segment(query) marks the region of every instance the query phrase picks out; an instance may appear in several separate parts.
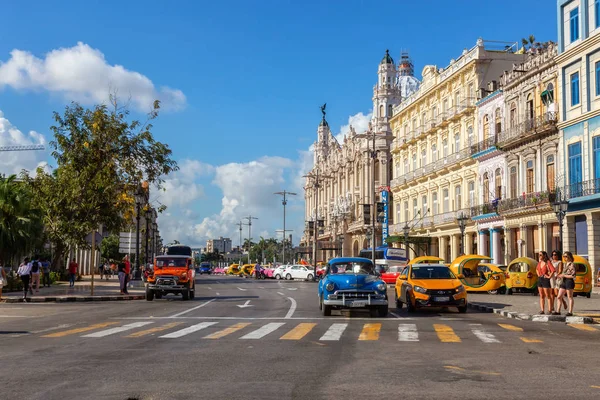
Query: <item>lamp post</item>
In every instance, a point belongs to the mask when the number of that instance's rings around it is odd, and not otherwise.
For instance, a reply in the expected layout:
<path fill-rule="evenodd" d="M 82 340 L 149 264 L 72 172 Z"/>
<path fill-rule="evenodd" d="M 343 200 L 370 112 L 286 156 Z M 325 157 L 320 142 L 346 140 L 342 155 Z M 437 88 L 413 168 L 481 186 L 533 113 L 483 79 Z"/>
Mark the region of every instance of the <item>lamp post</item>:
<path fill-rule="evenodd" d="M 468 217 L 464 215 L 465 214 L 461 212 L 457 217 L 457 221 L 461 234 L 460 251 L 461 255 L 465 255 L 464 242 L 464 234 Z"/>
<path fill-rule="evenodd" d="M 235 225 L 239 227 L 239 246 L 240 256 L 239 263 L 241 266 L 242 262 L 242 253 L 243 255 L 242 248 L 243 245 L 242 240 L 242 226 L 244 225 L 242 221 L 241 221 Z"/>
<path fill-rule="evenodd" d="M 287 199 L 287 195 L 298 195 L 295 193 L 289 192 L 285 190 L 279 192 L 275 192 L 274 194 L 283 196 L 282 200 L 283 210 L 283 229 L 282 250 L 282 264 L 285 264 L 285 247 L 286 225 L 286 211 Z"/>
<path fill-rule="evenodd" d="M 254 220 L 258 219 L 257 217 L 253 217 L 250 215 L 246 217 L 243 217 L 243 219 L 247 219 L 248 221 L 246 225 L 248 226 L 248 263 L 250 263 L 250 256 L 251 238 L 251 230 L 252 222 L 253 218 Z"/>
<path fill-rule="evenodd" d="M 568 208 L 568 201 L 562 199 L 562 195 L 559 194 L 556 199 L 552 204 L 553 208 L 558 220 L 559 226 L 559 249 L 562 253 L 563 247 L 563 226 L 564 218 L 567 212 Z"/>
<path fill-rule="evenodd" d="M 322 180 L 332 178 L 331 176 L 320 174 L 319 171 L 318 164 L 314 171 L 312 171 L 308 174 L 303 176 L 304 178 L 313 179 L 314 200 L 315 216 L 313 222 L 313 228 L 314 230 L 312 255 L 313 263 L 313 274 L 315 281 L 317 276 L 316 272 L 317 264 L 318 229 L 319 220 L 318 191 L 321 186 Z"/>
<path fill-rule="evenodd" d="M 407 262 L 409 258 L 409 250 L 408 243 L 409 233 L 411 229 L 408 225 L 408 223 L 406 223 L 404 227 L 401 229 L 403 229 L 404 237 L 404 245 L 406 254 Z"/>

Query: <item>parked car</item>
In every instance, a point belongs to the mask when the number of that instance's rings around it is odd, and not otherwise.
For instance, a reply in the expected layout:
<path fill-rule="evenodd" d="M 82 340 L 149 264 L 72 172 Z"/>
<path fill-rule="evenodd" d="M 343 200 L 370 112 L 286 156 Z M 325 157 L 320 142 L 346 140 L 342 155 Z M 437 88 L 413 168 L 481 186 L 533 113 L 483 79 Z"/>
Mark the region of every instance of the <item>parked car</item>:
<path fill-rule="evenodd" d="M 278 267 L 273 271 L 273 278 L 277 279 L 278 280 L 282 279 L 285 275 L 283 273 L 285 270 L 289 265 L 282 265 Z"/>
<path fill-rule="evenodd" d="M 312 268 L 309 270 L 306 266 L 302 265 L 291 265 L 284 270 L 282 274 L 286 280 L 297 279 L 309 280 L 313 280 L 314 276 Z"/>
<path fill-rule="evenodd" d="M 397 279 L 400 274 L 400 273 L 404 268 L 404 266 L 391 266 L 386 271 L 381 274 L 381 279 L 387 284 L 395 284 Z"/>
<path fill-rule="evenodd" d="M 388 312 L 388 306 L 387 285 L 375 272 L 374 266 L 371 260 L 358 257 L 342 257 L 331 259 L 328 263 L 323 279 L 318 284 L 319 306 L 324 316 L 330 316 L 332 309 L 365 308 L 369 310 L 371 316 L 387 317 Z"/>
<path fill-rule="evenodd" d="M 212 269 L 210 263 L 202 263 L 199 268 L 199 274 L 201 275 L 205 273 L 210 275 L 212 273 Z"/>

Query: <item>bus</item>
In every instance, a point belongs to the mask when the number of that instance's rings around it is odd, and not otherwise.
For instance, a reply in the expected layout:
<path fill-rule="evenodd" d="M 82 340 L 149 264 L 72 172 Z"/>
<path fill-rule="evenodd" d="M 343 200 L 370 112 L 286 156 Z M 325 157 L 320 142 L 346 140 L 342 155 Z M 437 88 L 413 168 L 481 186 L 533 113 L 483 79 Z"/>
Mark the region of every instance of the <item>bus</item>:
<path fill-rule="evenodd" d="M 382 266 L 386 269 L 391 266 L 404 265 L 407 263 L 406 253 L 405 249 L 393 248 L 386 246 L 380 246 L 375 248 L 375 260 L 376 266 Z M 365 258 L 372 259 L 372 248 L 368 248 L 360 251 L 359 253 L 359 257 L 363 257 Z"/>
<path fill-rule="evenodd" d="M 172 245 L 167 247 L 167 250 L 166 255 L 180 255 L 185 256 L 192 257 L 192 251 L 191 247 L 183 245 Z"/>

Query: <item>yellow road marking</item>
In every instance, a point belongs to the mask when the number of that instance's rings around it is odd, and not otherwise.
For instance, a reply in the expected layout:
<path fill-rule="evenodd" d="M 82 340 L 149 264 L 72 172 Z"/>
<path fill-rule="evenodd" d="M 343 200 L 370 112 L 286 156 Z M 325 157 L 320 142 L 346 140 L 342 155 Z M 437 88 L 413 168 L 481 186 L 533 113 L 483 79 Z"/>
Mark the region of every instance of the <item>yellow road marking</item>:
<path fill-rule="evenodd" d="M 498 325 L 503 328 L 512 331 L 521 332 L 524 330 L 520 327 L 509 324 L 503 324 L 499 323 Z"/>
<path fill-rule="evenodd" d="M 454 331 L 450 326 L 443 324 L 434 324 L 433 326 L 437 334 L 437 335 L 441 342 L 449 342 L 454 343 L 461 342 L 461 339 L 456 335 Z"/>
<path fill-rule="evenodd" d="M 593 388 L 600 389 L 600 386 L 591 385 L 590 387 Z"/>
<path fill-rule="evenodd" d="M 77 328 L 65 331 L 58 332 L 46 335 L 41 336 L 43 337 L 62 337 L 74 334 L 90 331 L 95 329 L 102 328 L 112 325 L 117 324 L 117 322 L 108 322 L 104 323 L 101 323 L 88 326 L 87 327 Z"/>
<path fill-rule="evenodd" d="M 317 324 L 315 323 L 300 323 L 294 328 L 288 332 L 279 339 L 284 340 L 297 340 L 301 339 L 309 333 Z"/>
<path fill-rule="evenodd" d="M 365 340 L 363 341 L 372 340 L 378 340 L 381 328 L 381 323 L 369 323 L 365 324 L 361 333 L 358 340 Z"/>
<path fill-rule="evenodd" d="M 238 323 L 234 325 L 232 325 L 232 326 L 204 337 L 206 339 L 218 339 L 223 337 L 240 330 L 252 324 L 250 323 Z"/>
<path fill-rule="evenodd" d="M 520 337 L 521 340 L 526 343 L 543 343 L 543 341 L 538 339 L 532 338 Z"/>
<path fill-rule="evenodd" d="M 174 322 L 162 326 L 149 329 L 131 334 L 125 337 L 135 338 L 133 337 L 141 337 L 150 334 L 166 330 L 172 328 L 181 324 L 181 322 Z"/>
<path fill-rule="evenodd" d="M 579 330 L 586 331 L 598 332 L 598 329 L 595 328 L 591 326 L 583 324 L 567 324 L 567 325 L 577 329 Z"/>
<path fill-rule="evenodd" d="M 461 371 L 466 372 L 479 373 L 477 374 L 489 375 L 498 376 L 502 374 L 497 372 L 484 371 L 474 370 L 470 371 L 460 367 L 456 366 L 444 366 L 444 368 L 448 369 Z"/>

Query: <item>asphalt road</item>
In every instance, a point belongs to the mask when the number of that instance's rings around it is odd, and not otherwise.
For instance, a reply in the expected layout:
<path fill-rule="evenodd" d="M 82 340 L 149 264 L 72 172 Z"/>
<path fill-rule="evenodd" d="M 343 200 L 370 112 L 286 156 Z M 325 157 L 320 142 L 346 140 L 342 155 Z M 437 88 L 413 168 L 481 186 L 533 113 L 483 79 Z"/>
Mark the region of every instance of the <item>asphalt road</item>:
<path fill-rule="evenodd" d="M 558 323 L 539 323 L 505 319 L 497 315 L 471 312 L 460 314 L 454 311 L 428 310 L 410 315 L 391 306 L 389 318 L 369 318 L 368 313 L 358 311 L 323 317 L 319 314 L 315 283 L 290 281 L 258 281 L 233 277 L 202 276 L 197 279 L 198 290 L 196 300 L 184 302 L 177 298 L 145 301 L 86 303 L 0 304 L 0 399 L 339 399 L 419 397 L 424 399 L 549 398 L 587 399 L 600 397 L 600 371 L 598 364 L 600 329 L 594 326 L 584 330 Z"/>

